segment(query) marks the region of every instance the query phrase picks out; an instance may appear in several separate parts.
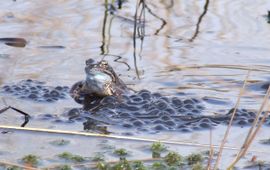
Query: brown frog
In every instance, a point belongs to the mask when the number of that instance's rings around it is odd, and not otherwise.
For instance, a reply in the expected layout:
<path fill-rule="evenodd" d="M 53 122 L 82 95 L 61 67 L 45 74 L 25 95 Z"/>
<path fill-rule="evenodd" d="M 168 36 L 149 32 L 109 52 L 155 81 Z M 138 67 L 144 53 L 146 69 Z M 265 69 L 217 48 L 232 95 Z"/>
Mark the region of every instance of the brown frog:
<path fill-rule="evenodd" d="M 108 64 L 108 62 L 104 60 L 97 62 L 96 62 L 92 59 L 88 59 L 86 62 L 85 72 L 86 74 L 86 79 L 78 82 L 73 85 L 70 91 L 71 95 L 77 103 L 83 104 L 84 105 L 84 109 L 89 109 L 94 107 L 98 104 L 100 100 L 107 96 L 119 96 L 124 93 L 128 92 L 129 90 L 125 84 L 118 76 L 114 71 L 112 67 Z"/>

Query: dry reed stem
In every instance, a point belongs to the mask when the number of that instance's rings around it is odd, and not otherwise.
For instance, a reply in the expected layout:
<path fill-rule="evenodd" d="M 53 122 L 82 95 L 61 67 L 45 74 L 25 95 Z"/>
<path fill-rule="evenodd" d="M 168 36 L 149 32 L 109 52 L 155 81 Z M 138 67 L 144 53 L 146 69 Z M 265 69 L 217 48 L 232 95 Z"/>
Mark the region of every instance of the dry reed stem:
<path fill-rule="evenodd" d="M 258 68 L 255 67 L 257 66 L 252 66 L 252 69 L 250 69 L 250 66 L 236 65 L 230 65 L 214 64 L 207 64 L 203 65 L 199 65 L 183 66 L 177 66 L 169 67 L 169 71 L 173 71 L 189 69 L 193 69 L 208 68 L 222 68 L 233 69 L 244 70 L 267 72 L 269 73 L 270 72 L 269 69 L 270 67 L 265 65 L 257 65 Z"/>
<path fill-rule="evenodd" d="M 267 117 L 269 112 L 267 111 L 264 116 L 263 116 L 261 120 L 257 126 L 257 127 L 254 132 L 251 136 L 245 147 L 245 150 L 243 151 L 243 155 L 245 155 L 247 151 L 247 150 L 251 144 L 255 137 L 258 132 L 265 121 L 265 120 Z M 268 105 L 267 110 L 268 110 L 270 109 L 270 105 Z"/>
<path fill-rule="evenodd" d="M 263 108 L 264 108 L 270 93 L 270 88 L 268 88 L 268 89 L 265 96 L 264 97 L 263 101 L 259 109 L 259 110 L 256 115 L 255 120 L 254 120 L 250 129 L 246 138 L 245 139 L 244 144 L 249 140 L 251 133 L 252 135 L 253 130 L 256 126 L 259 120 L 259 118 L 263 110 Z M 245 145 L 243 145 L 241 149 L 245 148 Z"/>
<path fill-rule="evenodd" d="M 19 165 L 19 164 L 12 163 L 5 161 L 0 161 L 0 164 L 3 165 L 12 166 L 21 168 L 25 170 L 40 170 L 40 169 L 32 167 Z"/>
<path fill-rule="evenodd" d="M 227 169 L 230 170 L 234 167 L 237 162 L 245 155 L 249 147 L 254 139 L 256 135 L 260 129 L 269 113 L 270 106 L 268 103 L 267 111 L 262 118 L 260 122 L 255 124 L 254 122 L 253 125 L 250 130 L 245 141 L 239 152 L 234 160 L 229 166 Z M 258 120 L 259 118 L 260 114 L 261 116 L 262 111 L 265 106 L 268 101 L 269 103 L 268 97 L 269 99 L 270 93 L 270 87 L 269 87 L 265 96 L 262 104 L 259 111 L 258 112 L 256 116 L 256 120 L 258 116 Z M 252 128 L 253 130 L 257 125 L 257 127 L 254 132 L 252 131 L 251 130 Z M 255 120 L 253 121 L 255 122 Z"/>
<path fill-rule="evenodd" d="M 180 90 L 189 89 L 194 89 L 207 90 L 211 91 L 224 92 L 229 92 L 229 90 L 217 89 L 208 87 L 204 87 L 191 85 L 187 85 L 185 86 L 178 87 L 176 88 Z M 169 89 L 167 88 L 160 88 L 161 90 L 164 89 Z"/>
<path fill-rule="evenodd" d="M 37 132 L 48 133 L 57 134 L 70 135 L 74 135 L 90 137 L 110 138 L 112 139 L 127 140 L 145 142 L 160 142 L 166 144 L 178 145 L 183 146 L 200 147 L 205 148 L 209 148 L 209 144 L 189 143 L 190 142 L 173 141 L 161 140 L 142 138 L 135 137 L 131 137 L 112 135 L 98 134 L 94 133 L 82 132 L 68 131 L 62 130 L 44 129 L 40 128 L 20 127 L 12 126 L 0 125 L 0 129 L 13 130 L 29 132 Z M 231 150 L 238 150 L 238 148 L 236 147 L 228 146 L 224 146 L 224 149 Z M 266 153 L 268 152 L 256 150 L 252 150 L 249 152 Z M 213 148 L 217 148 L 220 146 L 216 145 L 212 145 Z"/>
<path fill-rule="evenodd" d="M 210 142 L 209 151 L 209 157 L 207 166 L 207 170 L 211 170 L 211 162 L 213 158 L 213 154 L 214 152 L 212 144 L 212 129 L 210 129 L 210 133 L 209 138 Z"/>
<path fill-rule="evenodd" d="M 244 92 L 246 84 L 247 84 L 247 81 L 249 77 L 251 71 L 249 70 L 246 76 L 245 80 L 243 84 L 243 86 L 240 90 L 237 100 L 237 101 L 232 114 L 231 117 L 230 121 L 228 125 L 223 139 L 220 146 L 218 154 L 215 165 L 214 164 L 214 169 L 217 169 L 218 168 L 218 164 L 221 158 L 224 145 L 225 145 L 226 141 L 227 138 L 232 125 L 233 120 L 236 113 L 236 111 L 240 103 L 240 99 Z"/>

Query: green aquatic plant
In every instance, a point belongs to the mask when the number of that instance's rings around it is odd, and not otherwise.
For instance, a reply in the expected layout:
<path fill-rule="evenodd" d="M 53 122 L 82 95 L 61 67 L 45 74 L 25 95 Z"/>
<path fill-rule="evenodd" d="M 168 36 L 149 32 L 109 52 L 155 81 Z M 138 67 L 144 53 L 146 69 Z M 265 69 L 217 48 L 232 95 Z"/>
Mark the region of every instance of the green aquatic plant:
<path fill-rule="evenodd" d="M 135 161 L 133 162 L 132 163 L 132 169 L 137 170 L 147 170 L 146 165 L 145 167 L 142 161 Z"/>
<path fill-rule="evenodd" d="M 182 156 L 175 152 L 170 152 L 164 157 L 164 161 L 167 165 L 172 166 L 180 166 L 182 163 Z"/>
<path fill-rule="evenodd" d="M 59 139 L 60 140 L 55 140 L 50 142 L 50 144 L 57 146 L 62 146 L 67 145 L 71 142 L 69 140 Z"/>
<path fill-rule="evenodd" d="M 160 162 L 154 162 L 151 167 L 151 170 L 164 170 L 168 168 L 164 163 L 159 161 Z"/>
<path fill-rule="evenodd" d="M 92 159 L 92 161 L 98 161 L 96 162 L 105 161 L 105 155 L 102 153 L 99 152 L 97 153 L 96 154 Z"/>
<path fill-rule="evenodd" d="M 14 166 L 9 166 L 11 167 L 7 167 L 6 170 L 24 170 L 22 168 Z"/>
<path fill-rule="evenodd" d="M 126 149 L 120 148 L 121 149 L 116 149 L 113 153 L 118 156 L 121 158 L 119 159 L 121 159 L 125 158 L 128 154 L 128 151 Z"/>
<path fill-rule="evenodd" d="M 192 165 L 192 170 L 204 170 L 207 168 L 204 168 L 202 164 L 199 162 L 196 163 Z"/>
<path fill-rule="evenodd" d="M 55 166 L 54 170 L 72 170 L 71 166 L 67 165 L 60 165 L 56 167 Z"/>
<path fill-rule="evenodd" d="M 108 164 L 104 162 L 100 161 L 101 162 L 97 162 L 96 167 L 96 169 L 101 170 L 109 170 L 110 169 L 109 164 Z"/>
<path fill-rule="evenodd" d="M 111 170 L 132 170 L 130 163 L 125 159 L 122 159 L 112 167 Z"/>
<path fill-rule="evenodd" d="M 195 153 L 197 154 L 192 154 L 188 155 L 186 159 L 187 159 L 188 164 L 191 165 L 198 163 L 201 163 L 203 160 L 203 158 L 201 154 L 199 154 Z"/>
<path fill-rule="evenodd" d="M 27 155 L 22 158 L 23 163 L 31 166 L 37 166 L 39 162 L 38 160 L 38 156 L 31 154 Z"/>
<path fill-rule="evenodd" d="M 161 157 L 161 153 L 167 150 L 167 149 L 164 144 L 163 144 L 160 142 L 155 142 L 151 145 L 152 157 L 153 158 L 159 158 Z"/>
<path fill-rule="evenodd" d="M 72 161 L 77 162 L 81 162 L 85 161 L 85 158 L 79 155 L 73 155 L 72 153 L 66 152 L 64 152 L 60 154 L 57 156 L 63 159 Z"/>

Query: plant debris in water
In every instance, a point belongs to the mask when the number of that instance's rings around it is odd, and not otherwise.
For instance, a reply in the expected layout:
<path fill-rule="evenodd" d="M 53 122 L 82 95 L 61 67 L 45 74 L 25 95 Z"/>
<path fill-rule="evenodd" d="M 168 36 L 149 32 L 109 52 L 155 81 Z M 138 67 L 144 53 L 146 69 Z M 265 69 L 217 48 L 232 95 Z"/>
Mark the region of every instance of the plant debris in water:
<path fill-rule="evenodd" d="M 60 140 L 55 140 L 50 142 L 50 144 L 57 146 L 62 146 L 67 145 L 71 142 L 69 140 L 59 139 Z"/>
<path fill-rule="evenodd" d="M 268 11 L 268 13 L 266 17 L 267 18 L 267 22 L 270 23 L 270 11 Z"/>
<path fill-rule="evenodd" d="M 270 169 L 270 163 L 264 162 L 266 161 L 258 160 L 257 161 L 251 162 L 250 161 L 250 165 L 245 166 L 244 169 L 257 169 L 261 170 L 268 169 L 266 170 Z"/>
<path fill-rule="evenodd" d="M 264 139 L 260 140 L 261 145 L 262 144 L 265 144 L 270 145 L 270 138 L 266 139 Z"/>
<path fill-rule="evenodd" d="M 0 38 L 0 42 L 2 42 L 7 45 L 9 46 L 18 47 L 25 47 L 27 43 L 27 41 L 25 39 L 21 38 Z"/>

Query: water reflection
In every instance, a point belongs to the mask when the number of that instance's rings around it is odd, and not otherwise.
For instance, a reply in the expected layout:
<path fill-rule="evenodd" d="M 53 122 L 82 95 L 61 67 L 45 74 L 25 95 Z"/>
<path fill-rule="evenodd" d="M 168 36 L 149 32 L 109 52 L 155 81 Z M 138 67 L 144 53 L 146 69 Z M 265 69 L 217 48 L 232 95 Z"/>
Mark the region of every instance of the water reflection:
<path fill-rule="evenodd" d="M 200 25 L 204 16 L 205 16 L 208 10 L 208 8 L 210 0 L 205 0 L 204 10 L 203 11 L 201 15 L 200 15 L 196 24 L 196 29 L 193 35 L 190 40 L 190 42 L 194 41 L 196 37 L 197 37 L 199 33 Z"/>
<path fill-rule="evenodd" d="M 121 63 L 127 66 L 127 71 L 129 71 L 131 67 L 129 65 L 127 62 L 121 61 L 122 57 L 123 56 L 118 55 L 110 54 L 110 48 L 111 32 L 112 22 L 115 16 L 114 15 L 115 11 L 117 10 L 114 6 L 113 4 L 108 3 L 108 1 L 106 0 L 104 5 L 105 7 L 103 20 L 102 29 L 102 45 L 100 46 L 101 52 L 100 54 L 104 56 L 103 57 L 101 60 L 105 58 L 107 56 L 111 56 L 117 58 L 113 61 L 120 63 Z M 124 3 L 120 0 L 117 1 L 118 6 L 118 10 L 122 8 L 122 3 Z"/>
<path fill-rule="evenodd" d="M 233 105 L 247 70 L 253 69 L 247 94 L 243 98 L 241 108 L 257 109 L 261 101 L 264 86 L 269 86 L 269 53 L 270 33 L 268 21 L 270 16 L 266 13 L 270 5 L 270 1 L 264 0 L 259 2 L 242 0 L 236 1 L 225 0 L 217 1 L 203 0 L 177 1 L 173 0 L 155 1 L 132 0 L 128 1 L 102 1 L 94 0 L 90 2 L 86 0 L 48 1 L 40 1 L 3 1 L 0 6 L 1 33 L 0 37 L 22 37 L 31 42 L 24 48 L 13 48 L 1 42 L 0 67 L 1 71 L 0 84 L 5 84 L 23 79 L 32 78 L 46 81 L 54 85 L 70 85 L 84 77 L 84 61 L 90 57 L 96 59 L 104 58 L 108 60 L 112 59 L 118 63 L 111 62 L 116 71 L 120 73 L 125 82 L 135 84 L 130 87 L 138 90 L 147 89 L 153 92 L 159 92 L 164 95 L 184 97 L 189 96 L 205 99 L 208 114 L 222 110 L 227 110 Z M 54 104 L 42 105 L 9 98 L 9 103 L 29 113 L 52 113 L 59 115 L 69 108 L 78 107 L 74 102 L 68 99 Z M 73 130 L 81 130 L 82 126 L 68 124 L 62 125 L 53 125 L 42 122 L 34 123 L 30 126 L 60 128 Z M 1 124 L 14 123 L 15 117 L 8 117 L 10 122 L 0 118 Z M 175 136 L 175 138 L 190 138 L 183 135 L 167 135 L 168 140 Z M 220 141 L 220 134 L 214 134 L 215 141 Z M 205 136 L 199 134 L 200 142 L 205 140 Z M 139 76 L 140 80 L 134 80 L 129 77 Z M 166 135 L 162 134 L 154 137 L 162 138 Z M 239 134 L 232 139 L 238 139 Z"/>
<path fill-rule="evenodd" d="M 111 26 L 113 18 L 113 15 L 110 14 L 112 14 L 114 9 L 111 9 L 113 5 L 109 4 L 106 0 L 105 2 L 105 6 L 103 22 L 102 29 L 102 45 L 100 46 L 101 50 L 101 55 L 105 55 L 109 53 L 109 47 L 111 35 L 110 34 Z"/>
<path fill-rule="evenodd" d="M 144 0 L 140 0 L 139 3 L 136 4 L 136 9 L 134 17 L 134 21 L 133 38 L 133 53 L 134 65 L 136 73 L 138 79 L 140 79 L 139 72 L 137 64 L 137 45 L 136 43 L 137 37 L 140 38 L 141 43 L 139 55 L 141 58 L 141 54 L 143 47 L 143 42 L 145 34 L 145 2 Z"/>

